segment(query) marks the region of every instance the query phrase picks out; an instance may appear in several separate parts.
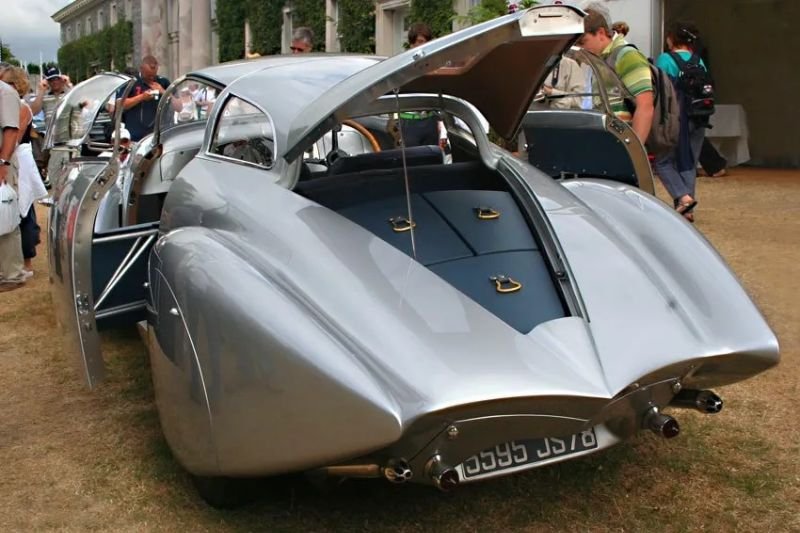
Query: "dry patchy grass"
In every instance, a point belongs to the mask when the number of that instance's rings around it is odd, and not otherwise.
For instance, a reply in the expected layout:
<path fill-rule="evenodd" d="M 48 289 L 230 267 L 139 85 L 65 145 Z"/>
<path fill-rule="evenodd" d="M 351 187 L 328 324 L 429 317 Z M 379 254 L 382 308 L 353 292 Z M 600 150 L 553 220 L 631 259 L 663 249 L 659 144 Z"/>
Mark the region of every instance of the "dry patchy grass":
<path fill-rule="evenodd" d="M 173 460 L 159 429 L 145 351 L 133 330 L 107 332 L 102 336 L 109 369 L 107 383 L 91 394 L 82 387 L 67 356 L 58 343 L 42 257 L 36 261 L 37 277 L 24 289 L 0 295 L 0 461 L 0 530 L 214 530 L 327 531 L 331 530 L 594 531 L 665 531 L 800 530 L 800 457 L 797 410 L 798 386 L 800 243 L 800 174 L 736 169 L 732 177 L 701 183 L 697 224 L 734 267 L 778 334 L 784 359 L 778 370 L 721 390 L 727 408 L 714 418 L 681 411 L 682 436 L 668 443 L 648 433 L 594 456 L 440 494 L 426 487 L 389 485 L 380 481 L 350 481 L 325 494 L 290 478 L 276 487 L 265 484 L 260 501 L 234 512 L 213 511 L 198 499 L 182 469 Z"/>

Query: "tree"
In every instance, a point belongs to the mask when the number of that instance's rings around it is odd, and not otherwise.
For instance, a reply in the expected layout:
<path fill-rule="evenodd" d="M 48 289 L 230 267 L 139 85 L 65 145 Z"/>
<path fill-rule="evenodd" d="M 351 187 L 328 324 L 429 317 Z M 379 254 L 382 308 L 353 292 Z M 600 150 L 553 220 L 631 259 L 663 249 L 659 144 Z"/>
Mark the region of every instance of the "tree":
<path fill-rule="evenodd" d="M 410 9 L 409 18 L 411 23 L 424 22 L 430 27 L 434 38 L 450 33 L 452 30 L 452 23 L 455 13 L 452 0 L 413 0 Z"/>
<path fill-rule="evenodd" d="M 375 3 L 371 0 L 339 0 L 338 6 L 339 14 L 337 29 L 342 51 L 356 53 L 375 53 Z"/>
<path fill-rule="evenodd" d="M 4 62 L 9 63 L 16 66 L 20 66 L 20 62 L 13 54 L 10 48 L 5 44 L 0 41 L 0 59 Z"/>
<path fill-rule="evenodd" d="M 325 47 L 325 25 L 326 21 L 325 4 L 325 0 L 292 0 L 292 7 L 293 27 L 297 28 L 303 26 L 310 27 L 315 36 L 313 46 L 314 51 L 324 51 Z"/>
<path fill-rule="evenodd" d="M 477 5 L 470 9 L 466 16 L 458 17 L 459 22 L 471 25 L 478 24 L 505 15 L 518 9 L 525 9 L 533 6 L 539 3 L 535 0 L 525 0 L 510 3 L 506 0 L 483 0 Z"/>

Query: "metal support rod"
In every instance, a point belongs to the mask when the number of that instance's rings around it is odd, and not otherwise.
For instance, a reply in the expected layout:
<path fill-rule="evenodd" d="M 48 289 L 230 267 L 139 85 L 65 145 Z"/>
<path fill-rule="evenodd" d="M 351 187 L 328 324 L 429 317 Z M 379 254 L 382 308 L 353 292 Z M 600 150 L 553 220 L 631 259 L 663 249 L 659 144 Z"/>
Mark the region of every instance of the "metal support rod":
<path fill-rule="evenodd" d="M 95 312 L 102 303 L 116 286 L 121 278 L 122 278 L 142 254 L 155 239 L 157 235 L 151 235 L 139 249 L 130 261 L 126 264 L 113 285 L 109 284 L 99 298 L 95 305 Z"/>
<path fill-rule="evenodd" d="M 413 259 L 417 260 L 417 255 L 416 250 L 414 222 L 411 203 L 410 186 L 407 169 L 407 165 L 405 147 L 405 140 L 402 127 L 402 120 L 400 116 L 401 111 L 400 105 L 399 90 L 395 87 L 394 92 L 396 99 L 398 117 L 397 121 L 398 129 L 401 141 L 401 153 L 405 188 L 408 218 L 410 226 L 410 232 L 412 252 Z"/>
<path fill-rule="evenodd" d="M 116 284 L 116 283 L 121 271 L 135 252 L 141 241 L 142 237 L 138 237 L 116 269 L 107 283 L 94 307 L 95 311 L 97 310 L 100 304 L 105 298 L 110 289 L 108 288 Z"/>
<path fill-rule="evenodd" d="M 104 237 L 100 237 L 93 239 L 92 244 L 97 244 L 110 242 L 114 242 L 123 240 L 127 240 L 150 235 L 154 235 L 158 233 L 158 228 L 150 229 L 127 234 L 115 235 Z"/>
<path fill-rule="evenodd" d="M 112 308 L 97 312 L 94 319 L 98 320 L 122 314 L 141 309 L 145 309 L 147 304 L 145 300 L 141 300 L 125 304 Z"/>

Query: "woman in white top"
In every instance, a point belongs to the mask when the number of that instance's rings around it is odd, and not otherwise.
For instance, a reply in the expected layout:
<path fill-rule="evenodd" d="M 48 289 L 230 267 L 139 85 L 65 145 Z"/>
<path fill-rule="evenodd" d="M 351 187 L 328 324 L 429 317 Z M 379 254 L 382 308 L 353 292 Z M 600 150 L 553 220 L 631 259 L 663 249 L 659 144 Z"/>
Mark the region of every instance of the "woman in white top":
<path fill-rule="evenodd" d="M 19 183 L 18 203 L 21 217 L 20 227 L 24 265 L 24 271 L 26 280 L 33 275 L 32 266 L 32 258 L 36 256 L 36 247 L 40 242 L 40 228 L 36 220 L 36 214 L 33 205 L 35 200 L 47 196 L 47 192 L 44 186 L 34 158 L 30 141 L 32 117 L 32 111 L 24 99 L 30 87 L 27 74 L 23 69 L 16 67 L 3 71 L 2 80 L 16 89 L 22 102 L 20 110 L 19 126 L 16 153 L 19 169 L 18 179 Z"/>

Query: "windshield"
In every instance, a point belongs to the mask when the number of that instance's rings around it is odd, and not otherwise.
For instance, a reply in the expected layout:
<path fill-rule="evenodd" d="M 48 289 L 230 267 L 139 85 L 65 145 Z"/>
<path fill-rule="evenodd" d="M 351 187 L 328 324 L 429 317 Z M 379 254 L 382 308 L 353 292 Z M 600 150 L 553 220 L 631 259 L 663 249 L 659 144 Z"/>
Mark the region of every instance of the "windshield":
<path fill-rule="evenodd" d="M 172 86 L 165 96 L 170 103 L 161 107 L 159 121 L 159 129 L 161 133 L 180 125 L 189 124 L 205 123 L 217 97 L 217 91 L 215 87 L 194 79 L 187 79 Z"/>
<path fill-rule="evenodd" d="M 52 132 L 53 137 L 52 144 L 78 144 L 83 142 L 91 130 L 97 115 L 102 111 L 106 111 L 105 104 L 125 82 L 124 78 L 111 75 L 99 75 L 76 86 L 62 102 L 57 110 Z"/>

